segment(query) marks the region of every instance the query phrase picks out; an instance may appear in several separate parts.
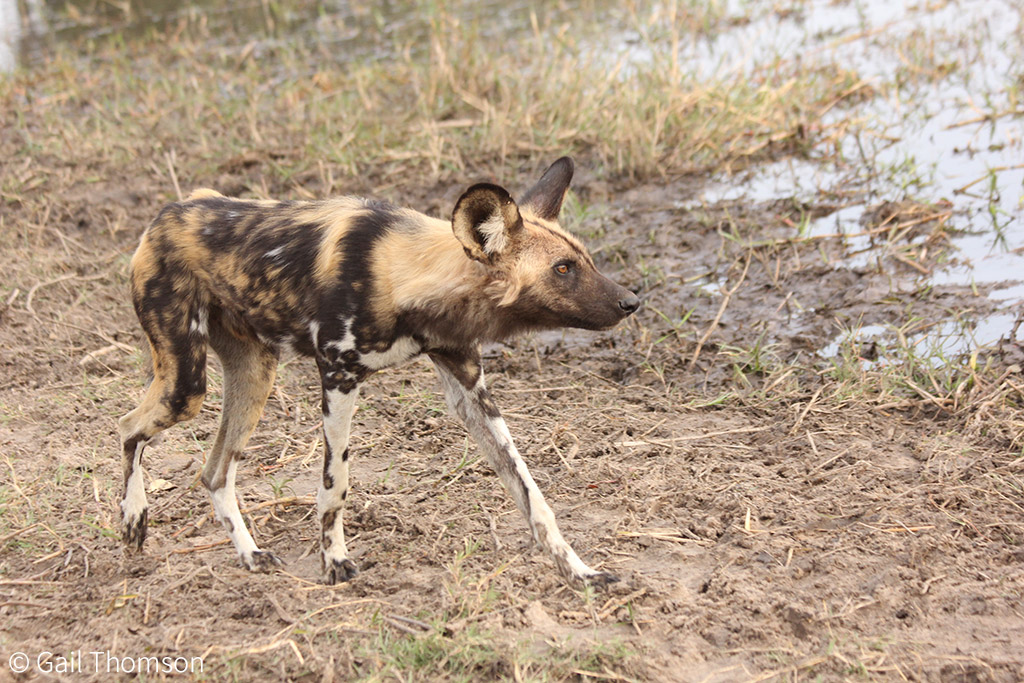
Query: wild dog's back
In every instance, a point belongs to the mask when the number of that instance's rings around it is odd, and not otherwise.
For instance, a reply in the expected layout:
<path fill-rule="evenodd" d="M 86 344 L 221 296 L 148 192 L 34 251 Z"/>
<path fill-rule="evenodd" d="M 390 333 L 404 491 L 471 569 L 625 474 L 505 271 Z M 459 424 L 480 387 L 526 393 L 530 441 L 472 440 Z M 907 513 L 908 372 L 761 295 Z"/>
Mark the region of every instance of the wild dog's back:
<path fill-rule="evenodd" d="M 233 321 L 236 326 L 248 326 L 266 342 L 275 345 L 288 341 L 305 354 L 313 353 L 307 324 L 322 307 L 323 289 L 332 285 L 336 305 L 343 307 L 354 305 L 337 286 L 342 241 L 365 241 L 383 229 L 379 214 L 393 209 L 384 204 L 348 197 L 315 202 L 245 200 L 225 197 L 209 189 L 195 191 L 186 201 L 166 205 L 144 235 L 132 264 L 133 295 L 138 312 L 165 309 L 154 297 L 167 297 L 168 282 L 178 282 L 175 292 L 198 285 L 202 302 Z M 359 271 L 358 264 L 349 264 L 349 270 Z"/>

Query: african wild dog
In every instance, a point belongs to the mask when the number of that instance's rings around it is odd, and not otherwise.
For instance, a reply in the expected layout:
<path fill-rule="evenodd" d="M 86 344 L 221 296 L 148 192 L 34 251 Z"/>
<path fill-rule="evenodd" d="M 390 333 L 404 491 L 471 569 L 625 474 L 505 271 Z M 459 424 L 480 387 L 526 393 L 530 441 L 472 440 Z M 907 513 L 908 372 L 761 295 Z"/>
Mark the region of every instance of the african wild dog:
<path fill-rule="evenodd" d="M 505 339 L 521 331 L 566 326 L 597 330 L 610 328 L 639 308 L 638 296 L 599 274 L 587 250 L 556 223 L 574 169 L 570 158 L 556 161 L 517 206 L 505 189 L 488 183 L 470 187 L 457 202 L 450 222 L 384 203 L 349 197 L 314 202 L 241 200 L 198 189 L 186 201 L 167 205 L 145 232 L 130 265 L 133 305 L 152 348 L 153 378 L 140 405 L 119 421 L 124 466 L 123 540 L 130 549 L 142 549 L 147 529 L 147 503 L 140 464 L 143 449 L 160 431 L 198 414 L 206 391 L 205 369 L 208 346 L 221 358 L 224 378 L 222 420 L 201 477 L 243 563 L 252 570 L 268 570 L 281 563 L 273 554 L 258 548 L 242 520 L 234 490 L 236 467 L 271 390 L 281 346 L 288 344 L 316 361 L 321 377 L 325 455 L 317 506 L 322 527 L 321 558 L 327 584 L 349 580 L 358 570 L 347 554 L 341 512 L 349 490 L 349 430 L 359 385 L 376 371 L 427 353 L 440 375 L 450 410 L 461 418 L 525 516 L 534 537 L 569 580 L 605 584 L 616 578 L 586 566 L 563 538 L 483 381 L 480 342 Z"/>

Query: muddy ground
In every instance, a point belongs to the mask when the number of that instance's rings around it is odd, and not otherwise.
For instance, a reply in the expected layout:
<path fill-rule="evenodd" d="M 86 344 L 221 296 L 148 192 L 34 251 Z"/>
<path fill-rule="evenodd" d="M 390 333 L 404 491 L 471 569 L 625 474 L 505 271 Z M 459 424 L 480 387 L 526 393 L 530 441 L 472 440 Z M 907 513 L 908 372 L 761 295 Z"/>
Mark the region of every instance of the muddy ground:
<path fill-rule="evenodd" d="M 843 265 L 840 241 L 791 242 L 801 212 L 828 213 L 834 206 L 687 204 L 698 181 L 687 177 L 644 184 L 596 180 L 583 163 L 577 189 L 587 208 L 580 229 L 606 273 L 641 290 L 646 308 L 610 333 L 549 333 L 486 348 L 486 369 L 495 397 L 567 537 L 585 560 L 622 578 L 607 594 L 568 589 L 529 541 L 523 521 L 459 424 L 445 414 L 439 385 L 426 361 L 378 374 L 365 385 L 355 420 L 353 482 L 346 527 L 361 574 L 350 583 L 330 588 L 319 583 L 317 522 L 311 506 L 321 455 L 315 370 L 307 360 L 286 359 L 240 475 L 239 491 L 258 542 L 287 562 L 280 573 L 253 576 L 240 567 L 197 479 L 218 420 L 220 376 L 213 363 L 209 397 L 199 419 L 168 431 L 162 443 L 146 452 L 151 524 L 144 557 L 125 557 L 118 536 L 119 469 L 116 421 L 141 396 L 146 362 L 125 286 L 127 260 L 146 222 L 174 195 L 166 183 L 144 170 L 85 182 L 68 172 L 48 206 L 4 205 L 4 302 L 0 302 L 0 443 L 4 472 L 0 567 L 0 680 L 45 680 L 42 669 L 74 651 L 85 652 L 84 672 L 58 676 L 66 680 L 105 679 L 110 666 L 89 655 L 203 657 L 201 678 L 247 680 L 443 679 L 736 681 L 842 679 L 1014 681 L 1024 679 L 1024 506 L 1019 404 L 1002 398 L 968 412 L 924 386 L 921 394 L 885 392 L 817 354 L 843 326 L 947 319 L 989 306 L 982 292 L 922 285 L 916 269 L 889 255 L 896 247 L 941 253 L 942 232 L 926 222 L 902 245 L 884 244 L 868 268 Z M 388 183 L 383 196 L 442 215 L 465 183 L 425 186 L 405 177 Z M 204 181 L 226 191 L 259 181 L 259 161 Z M 993 355 L 1007 382 L 1019 376 L 1019 348 L 1009 343 Z M 6 660 L 14 651 L 31 654 L 30 672 L 14 676 Z M 368 177 L 350 189 L 371 194 L 385 182 Z M 881 207 L 870 229 L 909 207 Z M 520 188 L 537 169 L 524 162 L 521 178 L 503 179 Z M 981 380 L 956 400 L 985 397 Z"/>

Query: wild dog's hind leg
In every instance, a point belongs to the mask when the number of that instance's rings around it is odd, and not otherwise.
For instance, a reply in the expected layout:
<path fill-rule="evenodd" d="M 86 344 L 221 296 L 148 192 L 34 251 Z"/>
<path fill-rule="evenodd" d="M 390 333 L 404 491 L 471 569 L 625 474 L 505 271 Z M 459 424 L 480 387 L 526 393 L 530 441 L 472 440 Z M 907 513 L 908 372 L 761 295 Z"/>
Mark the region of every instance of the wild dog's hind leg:
<path fill-rule="evenodd" d="M 318 514 L 321 521 L 321 556 L 325 582 L 331 585 L 350 580 L 357 574 L 357 567 L 348 557 L 343 528 L 343 508 L 349 492 L 349 437 L 352 417 L 358 392 L 358 385 L 352 380 L 337 380 L 337 373 L 346 371 L 322 370 L 324 384 L 322 409 L 325 441 L 323 474 L 317 497 Z"/>
<path fill-rule="evenodd" d="M 564 539 L 555 521 L 554 514 L 536 485 L 514 443 L 506 425 L 484 384 L 479 352 L 473 350 L 462 354 L 444 353 L 430 353 L 443 383 L 449 409 L 462 420 L 526 518 L 534 539 L 554 561 L 560 572 L 569 581 L 603 585 L 617 581 L 617 577 L 607 572 L 598 572 L 585 564 Z"/>
<path fill-rule="evenodd" d="M 246 526 L 239 509 L 235 492 L 235 481 L 237 464 L 248 441 L 258 422 L 274 381 L 278 356 L 275 352 L 254 338 L 240 338 L 222 327 L 219 314 L 211 315 L 210 344 L 221 360 L 224 376 L 222 417 L 216 438 L 202 474 L 202 481 L 210 493 L 216 517 L 223 523 L 243 564 L 253 571 L 269 571 L 282 563 L 271 553 L 259 549 Z"/>
<path fill-rule="evenodd" d="M 146 538 L 148 511 L 141 461 L 144 448 L 158 433 L 175 424 L 192 418 L 199 412 L 205 395 L 205 368 L 207 348 L 206 309 L 196 282 L 184 272 L 162 263 L 158 265 L 144 240 L 132 263 L 132 289 L 136 310 L 151 347 L 153 378 L 140 405 L 118 421 L 123 459 L 124 493 L 121 503 L 124 542 L 131 549 L 141 550 Z"/>

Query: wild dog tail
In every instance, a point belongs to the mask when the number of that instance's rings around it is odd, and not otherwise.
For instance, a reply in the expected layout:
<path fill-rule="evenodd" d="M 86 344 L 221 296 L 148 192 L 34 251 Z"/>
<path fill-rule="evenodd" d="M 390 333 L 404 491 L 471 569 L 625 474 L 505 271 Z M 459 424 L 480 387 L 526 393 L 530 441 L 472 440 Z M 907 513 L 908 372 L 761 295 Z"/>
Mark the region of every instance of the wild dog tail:
<path fill-rule="evenodd" d="M 186 201 L 190 201 L 209 198 L 217 198 L 225 196 L 211 188 L 197 188 L 186 199 Z"/>

